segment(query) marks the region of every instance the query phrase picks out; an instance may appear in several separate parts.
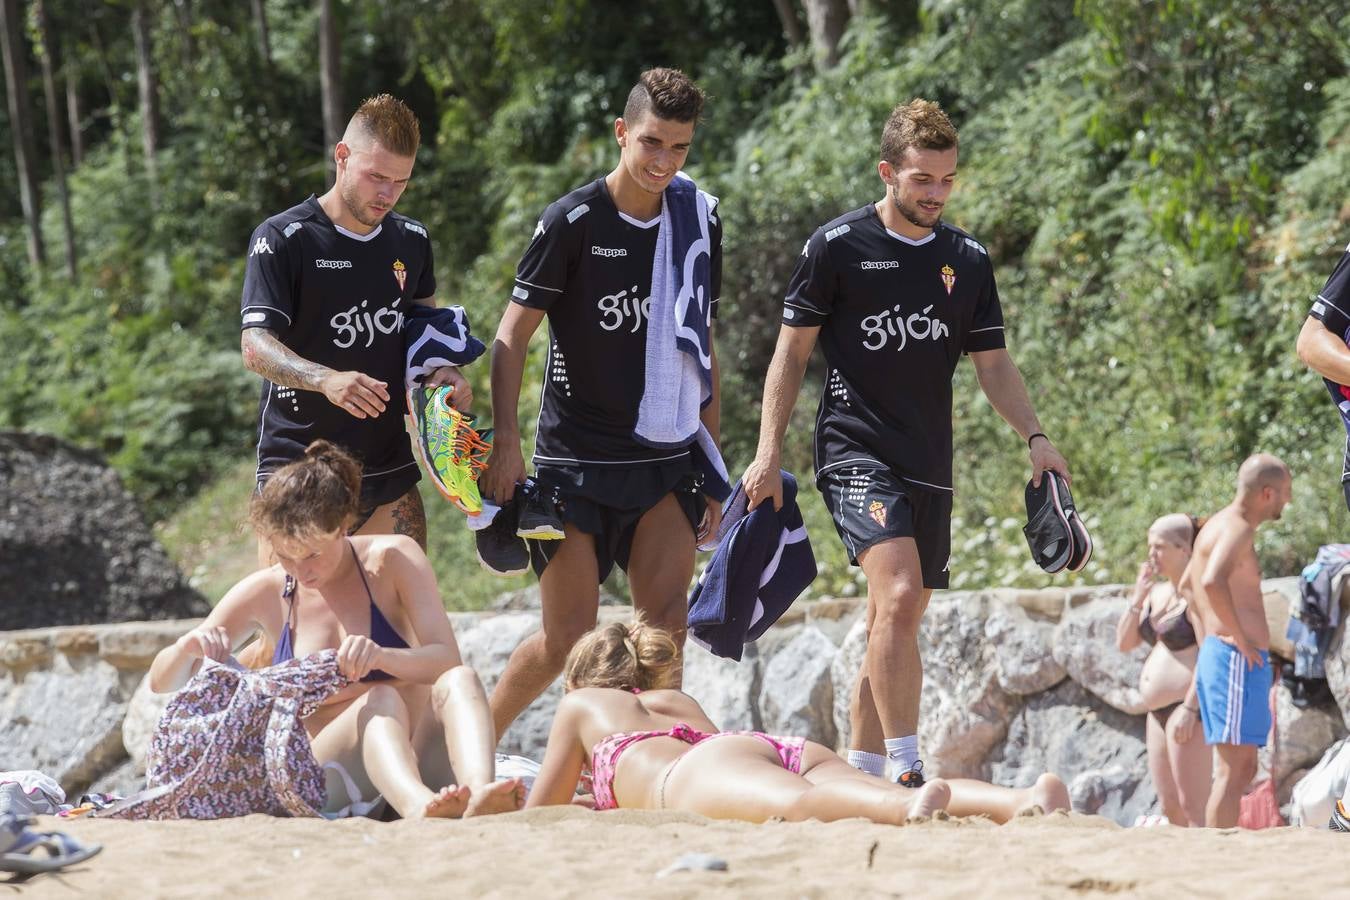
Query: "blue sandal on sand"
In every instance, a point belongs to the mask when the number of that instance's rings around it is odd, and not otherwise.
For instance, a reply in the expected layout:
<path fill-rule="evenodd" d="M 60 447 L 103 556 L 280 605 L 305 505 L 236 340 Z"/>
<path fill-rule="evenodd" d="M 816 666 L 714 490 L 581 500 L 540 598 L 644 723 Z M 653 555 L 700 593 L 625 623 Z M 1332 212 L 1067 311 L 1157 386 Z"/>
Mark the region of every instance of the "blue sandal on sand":
<path fill-rule="evenodd" d="M 87 860 L 102 851 L 101 845 L 83 845 L 61 832 L 36 832 L 28 829 L 34 820 L 25 816 L 5 815 L 0 817 L 0 872 L 8 872 L 26 876 L 55 870 Z M 38 854 L 39 849 L 46 854 Z"/>

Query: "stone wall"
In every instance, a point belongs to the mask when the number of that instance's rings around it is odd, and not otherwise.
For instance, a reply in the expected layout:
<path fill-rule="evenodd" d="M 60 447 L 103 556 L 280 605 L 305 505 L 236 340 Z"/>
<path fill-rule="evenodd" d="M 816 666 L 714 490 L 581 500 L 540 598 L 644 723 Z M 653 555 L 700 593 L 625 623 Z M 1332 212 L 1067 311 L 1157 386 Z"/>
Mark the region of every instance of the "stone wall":
<path fill-rule="evenodd" d="M 1141 813 L 1156 812 L 1157 799 L 1147 774 L 1143 709 L 1137 689 L 1145 649 L 1122 655 L 1115 649 L 1114 626 L 1127 601 L 1123 586 L 1076 590 L 936 592 L 920 633 L 925 671 L 919 739 L 929 771 L 940 775 L 978 777 L 1013 786 L 1028 786 L 1042 771 L 1054 771 L 1068 782 L 1076 809 L 1128 823 Z M 192 621 L 93 626 L 0 633 L 0 768 L 40 768 L 75 793 L 89 784 L 123 792 L 134 789 L 144 766 L 144 749 L 166 699 L 149 693 L 141 680 L 155 652 L 193 625 Z M 747 650 L 739 665 L 688 645 L 685 686 L 723 727 L 805 735 L 839 749 L 847 745 L 849 694 L 865 648 L 862 601 L 843 599 L 801 604 Z M 1278 695 L 1282 752 L 1275 773 L 1282 797 L 1332 742 L 1347 733 L 1343 718 L 1350 713 L 1350 642 L 1337 637 L 1327 671 L 1337 705 L 1298 709 L 1283 688 Z M 537 611 L 450 615 L 464 656 L 491 690 L 512 650 L 539 625 Z M 504 734 L 500 749 L 540 759 L 561 688 L 557 682 Z M 1267 604 L 1276 654 L 1289 652 L 1282 638 L 1289 602 L 1298 597 L 1295 578 L 1267 582 Z M 604 607 L 602 619 L 624 617 L 627 608 Z"/>

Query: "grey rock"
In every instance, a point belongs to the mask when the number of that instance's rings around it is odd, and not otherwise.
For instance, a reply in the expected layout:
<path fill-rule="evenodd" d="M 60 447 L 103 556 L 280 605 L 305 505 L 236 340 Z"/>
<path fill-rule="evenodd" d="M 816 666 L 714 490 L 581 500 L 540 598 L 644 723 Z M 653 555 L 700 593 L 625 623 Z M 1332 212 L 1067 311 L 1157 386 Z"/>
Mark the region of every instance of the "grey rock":
<path fill-rule="evenodd" d="M 1051 690 L 1029 697 L 1009 725 L 1006 741 L 988 757 L 989 779 L 995 783 L 1016 787 L 1029 787 L 1042 772 L 1051 772 L 1062 778 L 1069 787 L 1076 811 L 1102 814 L 1122 824 L 1130 824 L 1138 814 L 1155 811 L 1158 799 L 1148 776 L 1143 717 L 1123 714 L 1068 679 Z"/>
<path fill-rule="evenodd" d="M 1126 655 L 1116 648 L 1115 637 L 1116 624 L 1128 604 L 1128 599 L 1120 595 L 1110 595 L 1099 592 L 1083 603 L 1066 611 L 1053 634 L 1053 657 L 1068 673 L 1069 677 L 1115 709 L 1132 714 L 1145 713 L 1145 707 L 1138 688 L 1143 663 L 1149 648 L 1141 645 Z"/>
<path fill-rule="evenodd" d="M 805 624 L 814 626 L 820 630 L 836 645 L 842 645 L 846 637 L 858 621 L 865 619 L 867 601 L 865 597 L 843 597 L 816 600 L 799 606 L 802 610 Z"/>
<path fill-rule="evenodd" d="M 32 670 L 19 677 L 0 673 L 0 743 L 6 770 L 35 769 L 44 772 L 60 784 L 73 797 L 125 756 L 121 728 L 127 704 L 117 669 L 101 660 L 85 658 L 56 655 L 50 668 Z"/>
<path fill-rule="evenodd" d="M 834 747 L 836 737 L 833 716 L 834 696 L 831 683 L 831 666 L 838 649 L 819 629 L 805 625 L 794 638 L 775 653 L 764 667 L 759 703 L 763 729 L 773 734 L 801 736 Z"/>
<path fill-rule="evenodd" d="M 7 629 L 27 629 L 45 626 L 205 616 L 209 609 L 203 597 L 189 586 L 147 527 L 133 497 L 123 487 L 115 472 L 97 455 L 48 436 L 0 430 L 0 572 L 0 620 Z"/>
<path fill-rule="evenodd" d="M 144 789 L 147 785 L 143 771 L 138 770 L 136 765 L 131 759 L 124 759 L 112 769 L 99 776 L 87 790 L 86 793 L 98 793 L 126 797 Z M 71 802 L 79 798 L 75 797 Z"/>
<path fill-rule="evenodd" d="M 150 622 L 122 623 L 99 629 L 97 636 L 99 657 L 120 669 L 134 671 L 147 671 L 158 652 L 175 641 L 198 624 L 198 619 Z"/>
<path fill-rule="evenodd" d="M 991 603 L 990 613 L 985 621 L 984 637 L 993 646 L 999 684 L 1008 693 L 1026 695 L 1048 690 L 1068 676 L 1063 666 L 1056 660 L 1051 652 L 1055 627 L 1053 623 L 1035 620 L 1018 603 Z"/>
<path fill-rule="evenodd" d="M 455 620 L 456 635 L 464 662 L 476 671 L 486 690 L 490 693 L 502 674 L 510 655 L 521 642 L 540 628 L 539 615 L 532 613 L 508 613 L 495 616 L 478 618 L 470 627 L 468 620 L 461 618 Z M 560 677 L 523 712 L 501 738 L 497 748 L 499 752 L 524 756 L 541 761 L 555 710 L 562 695 L 562 686 Z"/>
<path fill-rule="evenodd" d="M 122 727 L 123 746 L 137 774 L 145 774 L 146 758 L 150 743 L 164 710 L 174 695 L 170 693 L 156 693 L 150 689 L 148 673 L 136 688 L 129 702 Z"/>
<path fill-rule="evenodd" d="M 1019 700 L 1000 687 L 994 647 L 984 637 L 985 620 L 992 601 L 988 595 L 977 593 L 956 593 L 933 596 L 920 629 L 920 647 L 924 669 L 919 728 L 920 752 L 929 773 L 950 777 L 981 777 L 984 757 L 1003 739 Z"/>
<path fill-rule="evenodd" d="M 1316 764 L 1329 746 L 1346 735 L 1346 727 L 1340 711 L 1333 703 L 1323 707 L 1312 706 L 1301 709 L 1293 704 L 1290 692 L 1282 682 L 1276 690 L 1276 719 L 1279 735 L 1278 769 L 1273 773 L 1278 785 L 1284 785 L 1295 770 L 1308 768 Z M 1273 745 L 1268 745 L 1260 751 L 1261 768 L 1270 773 Z"/>
<path fill-rule="evenodd" d="M 513 612 L 538 610 L 542 608 L 540 588 L 537 582 L 526 587 L 503 593 L 494 599 L 490 607 L 493 612 Z M 623 605 L 624 601 L 601 588 L 599 602 L 601 606 L 612 606 Z"/>
<path fill-rule="evenodd" d="M 690 641 L 685 644 L 683 663 L 683 690 L 697 700 L 714 723 L 724 730 L 760 730 L 761 724 L 756 701 L 759 687 L 761 664 L 757 649 L 752 645 L 748 646 L 741 662 L 716 656 Z"/>
<path fill-rule="evenodd" d="M 1156 794 L 1152 793 L 1146 779 L 1142 782 L 1136 773 L 1119 766 L 1109 766 L 1104 768 L 1087 770 L 1073 777 L 1067 784 L 1072 808 L 1076 812 L 1100 815 L 1122 825 L 1131 825 L 1140 815 L 1153 815 L 1159 809 Z"/>

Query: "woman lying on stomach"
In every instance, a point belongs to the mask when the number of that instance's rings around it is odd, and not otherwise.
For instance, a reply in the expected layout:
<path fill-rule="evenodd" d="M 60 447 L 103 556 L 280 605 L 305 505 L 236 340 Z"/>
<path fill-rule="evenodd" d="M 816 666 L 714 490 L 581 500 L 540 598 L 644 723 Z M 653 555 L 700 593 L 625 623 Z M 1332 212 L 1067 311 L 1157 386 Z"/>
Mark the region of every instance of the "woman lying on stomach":
<path fill-rule="evenodd" d="M 206 657 L 223 663 L 250 635 L 262 635 L 253 659 L 263 666 L 331 648 L 337 650 L 339 669 L 352 683 L 330 697 L 304 722 L 317 762 L 345 773 L 364 799 L 380 793 L 403 818 L 468 816 L 519 809 L 524 791 L 518 780 L 494 782 L 494 734 L 485 694 L 476 673 L 464 665 L 428 559 L 413 539 L 395 535 L 346 536 L 359 504 L 360 467 L 352 458 L 328 441 L 315 441 L 302 458 L 277 470 L 252 499 L 250 523 L 271 544 L 277 564 L 247 576 L 230 590 L 201 625 L 158 654 L 149 673 L 151 689 L 168 693 L 187 683 Z M 330 807 L 345 806 L 354 798 L 330 791 Z"/>
<path fill-rule="evenodd" d="M 854 817 L 896 825 L 945 809 L 951 815 L 987 815 L 1001 823 L 1023 811 L 1068 809 L 1068 795 L 1060 779 L 1044 774 L 1031 789 L 1016 790 L 967 779 L 933 779 L 919 789 L 901 787 L 854 769 L 829 748 L 802 738 L 771 736 L 758 732 L 720 732 L 693 698 L 674 688 L 679 652 L 668 632 L 638 622 L 602 625 L 581 639 L 570 653 L 564 673 L 567 694 L 558 707 L 541 770 L 528 798 L 528 807 L 570 803 L 583 769 L 591 769 L 596 808 L 675 809 L 712 817 L 760 822 L 771 818 L 831 820 Z"/>

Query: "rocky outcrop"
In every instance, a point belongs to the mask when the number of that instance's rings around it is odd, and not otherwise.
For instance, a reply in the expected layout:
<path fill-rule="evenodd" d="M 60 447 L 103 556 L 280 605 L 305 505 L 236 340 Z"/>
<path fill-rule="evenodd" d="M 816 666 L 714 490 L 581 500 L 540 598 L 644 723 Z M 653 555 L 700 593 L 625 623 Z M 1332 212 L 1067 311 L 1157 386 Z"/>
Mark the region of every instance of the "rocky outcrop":
<path fill-rule="evenodd" d="M 1149 652 L 1146 644 L 1128 653 L 1121 653 L 1116 647 L 1115 637 L 1116 625 L 1128 604 L 1128 599 L 1121 593 L 1100 595 L 1091 602 L 1066 610 L 1053 635 L 1053 656 L 1073 680 L 1116 709 L 1129 714 L 1141 714 L 1146 710 L 1138 689 L 1143 662 Z"/>
<path fill-rule="evenodd" d="M 161 622 L 43 629 L 20 632 L 0 632 L 0 745 L 5 769 L 39 769 L 55 779 L 74 797 L 127 759 L 123 728 L 131 697 L 157 651 L 192 626 L 192 621 Z"/>
<path fill-rule="evenodd" d="M 983 593 L 964 594 L 934 595 L 920 627 L 920 650 L 925 670 L 918 737 L 928 770 L 942 776 L 982 777 L 982 760 L 1006 734 L 1008 724 L 1017 707 L 1017 699 L 1000 686 L 994 645 L 984 637 L 984 628 L 993 598 Z"/>
<path fill-rule="evenodd" d="M 0 586 L 0 620 L 7 629 L 28 629 L 48 626 L 180 618 L 203 615 L 209 610 L 203 598 L 189 586 L 148 529 L 136 504 L 113 470 L 97 456 L 49 436 L 0 430 Z"/>
<path fill-rule="evenodd" d="M 773 656 L 764 668 L 762 684 L 759 695 L 759 708 L 763 730 L 773 734 L 802 736 L 829 746 L 834 746 L 836 736 L 833 715 L 834 693 L 832 688 L 831 665 L 838 648 L 815 626 L 805 626 Z"/>
<path fill-rule="evenodd" d="M 1067 680 L 1052 689 L 1028 698 L 1009 725 L 1006 739 L 986 760 L 989 781 L 1020 787 L 1030 786 L 1042 772 L 1056 772 L 1068 783 L 1076 811 L 1102 814 L 1119 822 L 1132 821 L 1136 815 L 1152 810 L 1158 801 L 1147 774 L 1143 716 L 1127 715 L 1112 707 L 1074 681 Z"/>
<path fill-rule="evenodd" d="M 969 776 L 1014 786 L 1029 786 L 1041 772 L 1053 771 L 1067 782 L 1076 809 L 1128 824 L 1139 814 L 1157 812 L 1156 796 L 1147 772 L 1143 715 L 1136 712 L 1139 659 L 1114 650 L 1114 624 L 1125 600 L 1121 587 L 1089 590 L 941 592 L 933 597 L 919 637 L 925 669 L 919 728 L 922 752 L 930 773 Z M 91 784 L 125 793 L 143 779 L 145 749 L 167 698 L 150 693 L 143 680 L 153 655 L 194 623 L 186 621 L 0 632 L 0 742 L 6 766 L 38 768 L 57 777 L 71 793 Z M 740 663 L 716 657 L 688 643 L 684 665 L 684 686 L 722 727 L 803 735 L 839 749 L 848 746 L 850 700 L 866 650 L 865 603 L 856 598 L 801 604 L 747 649 Z M 1335 705 L 1298 709 L 1282 687 L 1277 695 L 1281 750 L 1276 776 L 1282 800 L 1306 768 L 1347 729 Z M 462 653 L 491 691 L 515 648 L 540 627 L 537 611 L 451 615 Z M 504 734 L 499 749 L 540 759 L 562 688 L 557 681 Z M 603 607 L 601 621 L 628 617 L 627 607 Z"/>

